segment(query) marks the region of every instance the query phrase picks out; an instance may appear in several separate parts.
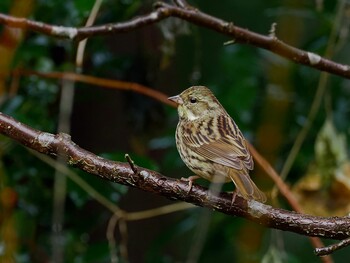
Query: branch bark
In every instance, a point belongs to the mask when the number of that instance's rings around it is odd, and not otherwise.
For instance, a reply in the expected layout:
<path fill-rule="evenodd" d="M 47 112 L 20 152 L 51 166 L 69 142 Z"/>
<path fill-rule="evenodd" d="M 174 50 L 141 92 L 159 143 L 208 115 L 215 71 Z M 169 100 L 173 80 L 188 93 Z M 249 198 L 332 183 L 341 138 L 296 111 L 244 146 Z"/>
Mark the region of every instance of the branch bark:
<path fill-rule="evenodd" d="M 195 205 L 209 208 L 228 215 L 242 217 L 267 227 L 288 231 L 308 236 L 315 236 L 333 239 L 342 239 L 350 237 L 350 217 L 332 217 L 326 218 L 300 214 L 298 213 L 276 208 L 253 201 L 249 201 L 237 196 L 234 202 L 231 206 L 232 198 L 231 194 L 225 193 L 221 193 L 217 196 L 211 195 L 206 188 L 197 185 L 193 185 L 192 189 L 188 194 L 188 186 L 187 182 L 167 177 L 157 172 L 137 166 L 131 167 L 129 163 L 115 162 L 100 157 L 88 151 L 81 148 L 72 141 L 69 135 L 61 133 L 56 135 L 34 129 L 18 121 L 7 115 L 0 113 L 0 133 L 15 140 L 21 144 L 34 150 L 48 155 L 55 156 L 59 155 L 65 158 L 69 164 L 103 179 L 136 188 L 165 197 L 172 200 L 180 200 L 191 203 Z"/>
<path fill-rule="evenodd" d="M 350 79 L 350 66 L 338 63 L 322 57 L 314 53 L 302 50 L 289 45 L 280 40 L 273 34 L 266 36 L 244 29 L 229 22 L 223 20 L 205 13 L 188 5 L 185 1 L 175 1 L 175 5 L 170 5 L 163 2 L 157 2 L 155 5 L 155 11 L 132 19 L 126 22 L 114 23 L 104 25 L 87 27 L 67 27 L 54 25 L 30 20 L 23 18 L 18 18 L 0 13 L 0 23 L 11 27 L 24 28 L 50 36 L 76 40 L 81 40 L 85 38 L 101 35 L 108 35 L 118 33 L 128 32 L 145 26 L 154 24 L 170 17 L 176 17 L 187 21 L 193 24 L 210 29 L 233 38 L 235 42 L 252 45 L 269 51 L 294 62 Z"/>

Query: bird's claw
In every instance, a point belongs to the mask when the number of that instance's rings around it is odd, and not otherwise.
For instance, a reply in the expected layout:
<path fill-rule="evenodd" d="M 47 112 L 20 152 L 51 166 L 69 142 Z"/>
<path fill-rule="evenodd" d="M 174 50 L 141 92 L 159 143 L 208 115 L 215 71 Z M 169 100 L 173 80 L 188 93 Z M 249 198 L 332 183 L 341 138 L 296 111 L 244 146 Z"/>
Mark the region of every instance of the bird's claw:
<path fill-rule="evenodd" d="M 189 190 L 187 192 L 188 195 L 191 191 L 193 184 L 193 183 L 195 180 L 200 178 L 199 176 L 193 175 L 195 176 L 191 176 L 187 178 L 182 177 L 181 179 L 182 181 L 186 181 L 188 182 Z"/>
<path fill-rule="evenodd" d="M 235 201 L 237 194 L 237 192 L 235 191 L 231 193 L 233 194 L 232 195 L 231 206 L 232 207 Z"/>

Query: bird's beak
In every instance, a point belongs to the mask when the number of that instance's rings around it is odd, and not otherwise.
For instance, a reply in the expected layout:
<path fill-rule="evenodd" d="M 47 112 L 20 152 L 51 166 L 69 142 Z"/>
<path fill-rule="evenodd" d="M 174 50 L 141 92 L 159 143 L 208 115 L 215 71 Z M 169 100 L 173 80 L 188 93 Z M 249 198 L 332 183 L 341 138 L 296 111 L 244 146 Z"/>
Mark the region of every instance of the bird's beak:
<path fill-rule="evenodd" d="M 183 103 L 183 102 L 182 98 L 178 95 L 170 97 L 167 99 L 174 102 L 178 105 L 184 104 Z"/>

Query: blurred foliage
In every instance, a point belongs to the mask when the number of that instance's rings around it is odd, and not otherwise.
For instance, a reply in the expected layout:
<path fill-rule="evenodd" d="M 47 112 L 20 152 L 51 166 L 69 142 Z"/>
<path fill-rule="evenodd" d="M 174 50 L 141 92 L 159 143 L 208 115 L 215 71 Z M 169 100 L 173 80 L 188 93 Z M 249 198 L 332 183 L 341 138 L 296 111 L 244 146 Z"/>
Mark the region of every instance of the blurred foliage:
<path fill-rule="evenodd" d="M 279 171 L 305 121 L 316 92 L 320 75 L 319 71 L 287 61 L 264 50 L 245 45 L 222 45 L 228 38 L 210 30 L 191 25 L 177 19 L 169 19 L 158 24 L 126 33 L 110 36 L 89 38 L 85 52 L 83 72 L 90 75 L 134 82 L 149 86 L 172 96 L 191 85 L 206 85 L 211 88 L 251 142 L 255 144 L 264 156 L 274 155 L 273 164 Z M 180 178 L 192 175 L 180 159 L 175 148 L 174 134 L 177 121 L 177 111 L 149 98 L 128 92 L 108 90 L 76 82 L 71 134 L 74 141 L 85 148 L 113 160 L 124 161 L 124 154 L 129 153 L 137 165 L 160 171 L 166 175 Z M 54 169 L 36 158 L 23 147 L 2 136 L 0 142 L 0 192 L 1 200 L 0 223 L 0 262 L 47 262 L 51 256 Z M 299 48 L 323 55 L 335 20 L 337 1 L 238 1 L 224 0 L 214 5 L 212 1 L 192 1 L 199 9 L 252 31 L 267 35 L 273 22 L 277 22 L 277 36 Z M 307 237 L 281 232 L 277 234 L 246 221 L 212 212 L 209 227 L 199 262 L 318 262 Z M 100 204 L 77 184 L 68 179 L 63 231 L 64 262 L 110 262 L 109 244 L 106 235 L 107 225 L 112 213 Z M 128 249 L 130 262 L 184 262 L 193 246 L 193 238 L 198 228 L 203 209 L 190 210 L 128 224 Z M 8 91 L 2 97 L 1 111 L 37 129 L 55 133 L 58 125 L 60 93 L 63 81 L 38 77 L 4 76 Z M 322 105 L 287 180 L 291 184 L 302 178 L 311 163 L 315 161 L 314 143 L 326 118 L 331 117 L 336 130 L 349 138 L 350 81 L 331 75 L 327 86 L 326 103 Z M 56 71 L 73 71 L 77 43 L 53 38 L 27 31 L 26 36 L 18 46 L 10 64 L 12 69 L 27 69 L 45 72 Z M 93 0 L 48 1 L 37 0 L 29 19 L 65 26 L 83 26 L 93 5 Z M 96 177 L 74 170 L 82 178 L 106 198 L 127 211 L 139 211 L 172 203 L 162 198 L 104 181 Z M 123 21 L 152 10 L 153 1 L 104 0 L 95 24 Z M 334 49 L 334 60 L 349 65 L 348 12 L 344 12 L 337 43 Z M 269 178 L 257 170 L 255 178 L 265 191 L 273 187 Z M 281 139 L 273 149 L 263 146 L 260 140 L 275 141 L 274 133 L 262 133 L 266 130 L 276 132 Z M 281 113 L 276 105 L 281 102 L 286 105 L 282 118 L 267 127 L 267 120 L 274 120 L 274 113 Z M 348 248 L 334 254 L 335 262 L 345 262 L 350 253 Z M 16 1 L 1 0 L 0 11 L 8 14 Z M 121 242 L 120 232 L 115 230 L 117 245 Z M 227 184 L 224 190 L 233 191 L 233 185 Z M 5 27 L 0 26 L 0 36 Z M 288 34 L 293 35 L 294 39 L 288 39 Z M 259 139 L 257 134 L 266 136 Z M 201 184 L 209 184 L 202 179 Z M 277 82 L 282 77 L 284 82 Z"/>

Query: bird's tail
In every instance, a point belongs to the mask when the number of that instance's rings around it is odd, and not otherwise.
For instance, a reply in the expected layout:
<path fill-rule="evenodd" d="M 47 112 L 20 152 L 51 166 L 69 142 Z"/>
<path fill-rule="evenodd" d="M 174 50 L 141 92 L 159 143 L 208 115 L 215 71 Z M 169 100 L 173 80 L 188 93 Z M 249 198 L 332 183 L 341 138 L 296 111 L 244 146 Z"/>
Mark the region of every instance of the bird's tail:
<path fill-rule="evenodd" d="M 237 189 L 237 193 L 247 200 L 253 199 L 262 203 L 266 202 L 266 197 L 264 193 L 258 189 L 258 188 L 255 184 L 251 179 L 249 175 L 249 174 L 242 170 L 243 171 L 238 171 L 231 169 L 229 171 L 229 175 L 231 179 L 235 185 Z"/>

